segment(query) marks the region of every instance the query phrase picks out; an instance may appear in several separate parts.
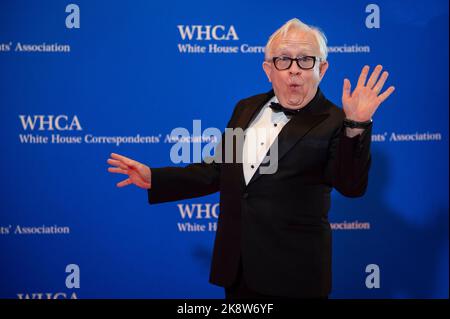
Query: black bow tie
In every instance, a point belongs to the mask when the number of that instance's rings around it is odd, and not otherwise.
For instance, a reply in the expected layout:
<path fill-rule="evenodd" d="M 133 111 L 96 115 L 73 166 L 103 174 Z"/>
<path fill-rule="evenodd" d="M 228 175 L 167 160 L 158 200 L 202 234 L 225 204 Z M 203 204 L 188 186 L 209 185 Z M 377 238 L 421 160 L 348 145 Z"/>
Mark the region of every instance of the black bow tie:
<path fill-rule="evenodd" d="M 281 104 L 273 102 L 270 105 L 270 107 L 273 111 L 278 112 L 282 112 L 286 115 L 294 115 L 298 113 L 301 109 L 290 109 L 283 107 Z"/>

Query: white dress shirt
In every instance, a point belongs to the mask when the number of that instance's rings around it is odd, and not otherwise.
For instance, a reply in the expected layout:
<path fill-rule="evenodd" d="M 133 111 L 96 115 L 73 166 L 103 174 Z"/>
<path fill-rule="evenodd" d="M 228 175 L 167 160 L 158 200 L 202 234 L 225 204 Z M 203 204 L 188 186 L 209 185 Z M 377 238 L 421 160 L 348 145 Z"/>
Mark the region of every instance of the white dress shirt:
<path fill-rule="evenodd" d="M 279 102 L 276 96 L 275 96 L 267 102 L 245 131 L 245 137 L 243 149 L 243 171 L 246 184 L 248 184 L 265 157 L 270 147 L 283 128 L 290 121 L 290 116 L 286 116 L 283 112 L 276 112 L 271 109 L 269 105 L 273 102 L 277 103 Z"/>

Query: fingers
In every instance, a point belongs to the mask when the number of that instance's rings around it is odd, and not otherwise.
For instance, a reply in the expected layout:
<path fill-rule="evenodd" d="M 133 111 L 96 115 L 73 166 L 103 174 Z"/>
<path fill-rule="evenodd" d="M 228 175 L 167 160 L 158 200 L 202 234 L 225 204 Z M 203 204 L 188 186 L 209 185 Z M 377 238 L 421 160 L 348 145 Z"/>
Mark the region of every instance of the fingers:
<path fill-rule="evenodd" d="M 351 84 L 349 80 L 346 77 L 344 80 L 343 88 L 343 92 L 342 97 L 343 99 L 351 97 L 350 96 L 351 88 Z"/>
<path fill-rule="evenodd" d="M 120 168 L 125 170 L 129 168 L 128 166 L 124 164 L 119 161 L 110 159 L 109 160 L 108 158 L 107 163 L 113 166 L 120 167 Z"/>
<path fill-rule="evenodd" d="M 385 71 L 380 75 L 383 68 L 382 65 L 377 65 L 371 75 L 366 84 L 365 83 L 369 70 L 369 66 L 365 65 L 362 70 L 362 71 L 358 80 L 358 87 L 362 88 L 364 86 L 374 90 L 377 95 L 380 93 L 389 75 L 389 73 Z M 381 103 L 388 98 L 390 94 L 394 91 L 395 87 L 391 86 L 381 95 L 378 98 Z M 344 87 L 345 89 L 345 82 Z"/>
<path fill-rule="evenodd" d="M 385 92 L 378 96 L 379 104 L 383 103 L 390 95 L 394 92 L 395 88 L 394 86 L 390 86 Z"/>
<path fill-rule="evenodd" d="M 381 91 L 389 75 L 389 73 L 385 71 L 385 73 L 384 71 L 376 84 L 373 89 L 378 95 Z"/>
<path fill-rule="evenodd" d="M 381 65 L 377 65 L 371 75 L 367 83 L 367 87 L 372 88 L 374 87 L 377 80 L 381 72 L 382 68 L 382 66 Z"/>
<path fill-rule="evenodd" d="M 366 80 L 369 70 L 369 66 L 365 65 L 362 70 L 357 83 L 357 87 L 363 87 L 365 84 Z"/>
<path fill-rule="evenodd" d="M 122 187 L 127 186 L 133 183 L 131 181 L 129 178 L 126 179 L 116 184 L 117 186 L 118 187 Z"/>
<path fill-rule="evenodd" d="M 112 173 L 117 173 L 126 175 L 130 176 L 131 173 L 141 167 L 146 168 L 142 164 L 124 156 L 115 153 L 111 153 L 110 155 L 112 158 L 107 159 L 107 163 L 115 167 L 108 167 L 108 171 Z M 116 184 L 117 187 L 122 187 L 127 186 L 134 183 L 130 178 L 128 178 Z M 137 181 L 136 185 L 142 188 L 149 189 L 151 187 L 150 183 Z"/>
<path fill-rule="evenodd" d="M 118 173 L 128 175 L 128 174 L 127 170 L 126 170 L 119 168 L 109 167 L 108 170 L 109 172 L 114 173 Z"/>
<path fill-rule="evenodd" d="M 114 159 L 119 161 L 131 167 L 134 167 L 136 162 L 133 160 L 124 156 L 115 153 L 111 153 L 110 156 Z"/>

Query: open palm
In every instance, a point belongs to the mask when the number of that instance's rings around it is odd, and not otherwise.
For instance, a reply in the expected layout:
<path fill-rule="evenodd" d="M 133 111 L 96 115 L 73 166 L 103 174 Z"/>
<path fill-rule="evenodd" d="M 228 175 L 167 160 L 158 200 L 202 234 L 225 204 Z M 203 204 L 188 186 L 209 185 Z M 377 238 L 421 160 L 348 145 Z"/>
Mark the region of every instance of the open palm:
<path fill-rule="evenodd" d="M 116 184 L 119 187 L 128 186 L 126 185 L 134 184 L 140 188 L 149 189 L 151 188 L 151 171 L 149 167 L 143 164 L 131 159 L 121 155 L 115 153 L 111 153 L 111 158 L 107 160 L 107 163 L 113 166 L 108 168 L 108 172 L 123 174 L 128 176 L 128 178 Z"/>
<path fill-rule="evenodd" d="M 353 92 L 351 92 L 351 84 L 348 79 L 344 79 L 344 82 L 342 98 L 343 109 L 347 119 L 359 122 L 369 121 L 381 103 L 387 99 L 393 92 L 395 88 L 391 86 L 381 94 L 380 93 L 385 83 L 388 76 L 388 72 L 384 71 L 379 78 L 382 69 L 382 65 L 376 66 L 369 79 L 366 84 L 367 77 L 369 70 L 369 66 L 364 66 L 359 77 L 357 85 Z"/>

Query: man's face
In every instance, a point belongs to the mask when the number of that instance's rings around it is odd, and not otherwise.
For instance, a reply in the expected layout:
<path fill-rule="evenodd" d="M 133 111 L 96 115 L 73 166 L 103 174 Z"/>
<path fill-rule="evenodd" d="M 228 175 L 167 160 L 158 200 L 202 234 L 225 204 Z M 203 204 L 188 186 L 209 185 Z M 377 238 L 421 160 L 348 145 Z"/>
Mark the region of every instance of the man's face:
<path fill-rule="evenodd" d="M 328 67 L 328 62 L 319 62 L 317 59 L 314 68 L 309 70 L 304 70 L 298 67 L 297 63 L 293 62 L 290 68 L 286 70 L 277 70 L 271 60 L 263 62 L 263 68 L 269 80 L 272 84 L 275 93 L 278 98 L 280 103 L 287 108 L 296 109 L 303 107 L 312 100 L 316 93 L 320 81 L 324 75 Z M 313 33 L 305 31 L 291 30 L 285 36 L 276 38 L 272 43 L 271 50 L 269 53 L 270 60 L 273 57 L 285 56 L 295 58 L 302 56 L 312 56 L 319 57 L 320 53 L 319 46 Z"/>

